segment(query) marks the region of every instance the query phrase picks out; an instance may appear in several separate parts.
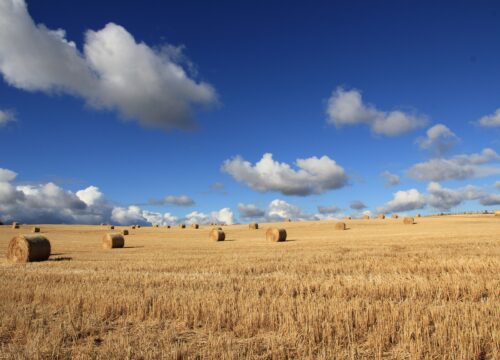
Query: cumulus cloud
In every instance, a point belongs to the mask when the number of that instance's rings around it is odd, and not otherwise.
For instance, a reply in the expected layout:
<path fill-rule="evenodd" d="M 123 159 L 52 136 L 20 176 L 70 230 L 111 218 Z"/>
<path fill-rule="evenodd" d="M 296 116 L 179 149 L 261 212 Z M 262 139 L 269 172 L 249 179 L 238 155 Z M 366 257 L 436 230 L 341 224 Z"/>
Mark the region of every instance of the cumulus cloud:
<path fill-rule="evenodd" d="M 426 199 L 424 195 L 415 189 L 412 189 L 404 191 L 398 191 L 393 194 L 393 199 L 384 205 L 376 210 L 381 213 L 386 213 L 402 211 L 408 211 L 425 208 L 426 204 Z"/>
<path fill-rule="evenodd" d="M 98 223 L 109 216 L 112 208 L 102 203 L 98 207 L 86 202 L 75 193 L 63 189 L 57 185 L 51 182 L 44 184 L 16 185 L 14 181 L 18 174 L 8 169 L 0 169 L 0 219 L 3 221 L 17 221 L 35 223 L 80 223 L 87 224 Z M 81 191 L 80 194 L 87 194 L 92 191 L 88 188 Z"/>
<path fill-rule="evenodd" d="M 230 175 L 236 180 L 245 184 L 254 190 L 262 192 L 276 191 L 286 195 L 294 195 L 303 196 L 322 193 L 328 190 L 340 188 L 346 185 L 348 179 L 343 168 L 327 156 L 322 156 L 321 158 L 313 157 L 302 159 L 297 159 L 296 164 L 298 170 L 294 169 L 288 164 L 275 161 L 272 154 L 267 153 L 254 165 L 238 156 L 225 161 L 222 166 L 222 170 Z"/>
<path fill-rule="evenodd" d="M 427 197 L 427 201 L 429 205 L 437 209 L 445 211 L 459 205 L 466 200 L 478 200 L 486 195 L 476 187 L 470 185 L 459 189 L 450 189 L 442 187 L 439 183 L 431 182 L 427 188 L 428 195 Z"/>
<path fill-rule="evenodd" d="M 189 224 L 198 224 L 219 223 L 223 223 L 229 225 L 234 224 L 234 216 L 232 212 L 229 208 L 224 208 L 220 210 L 209 213 L 211 214 L 207 214 L 198 211 L 194 211 L 186 215 L 182 222 Z"/>
<path fill-rule="evenodd" d="M 500 156 L 492 148 L 484 148 L 481 153 L 475 154 L 464 154 L 455 156 L 449 159 L 439 158 L 430 160 L 426 162 L 418 163 L 412 166 L 407 172 L 408 176 L 421 181 L 432 181 L 436 182 L 448 180 L 460 180 L 488 176 L 500 173 L 500 166 L 497 165 L 489 166 L 484 165 L 486 164 L 500 161 Z"/>
<path fill-rule="evenodd" d="M 350 205 L 350 208 L 354 210 L 362 210 L 366 208 L 366 206 L 363 202 L 356 200 L 354 201 L 352 201 Z"/>
<path fill-rule="evenodd" d="M 400 176 L 391 173 L 387 171 L 385 171 L 380 175 L 382 176 L 386 179 L 386 183 L 385 184 L 387 187 L 392 186 L 394 186 L 400 184 Z"/>
<path fill-rule="evenodd" d="M 237 207 L 241 218 L 245 219 L 260 218 L 261 218 L 265 216 L 265 210 L 259 208 L 254 204 L 249 204 L 239 203 Z"/>
<path fill-rule="evenodd" d="M 397 136 L 402 135 L 425 125 L 428 121 L 426 116 L 396 110 L 388 112 L 381 111 L 372 105 L 363 103 L 362 94 L 357 90 L 348 90 L 338 87 L 332 94 L 328 101 L 327 111 L 328 119 L 328 123 L 338 127 L 350 125 L 365 124 L 370 127 L 372 133 L 388 136 Z"/>
<path fill-rule="evenodd" d="M 332 214 L 339 213 L 341 210 L 338 206 L 334 205 L 330 205 L 332 206 L 318 206 L 318 212 L 321 214 Z"/>
<path fill-rule="evenodd" d="M 162 199 L 150 199 L 149 203 L 153 205 L 164 205 L 168 204 L 180 206 L 191 206 L 195 204 L 194 200 L 190 197 L 186 195 L 175 196 L 173 195 L 169 195 Z"/>
<path fill-rule="evenodd" d="M 423 149 L 432 151 L 435 155 L 440 156 L 442 155 L 452 148 L 459 140 L 455 133 L 454 133 L 446 126 L 442 124 L 436 124 L 427 130 L 425 137 L 417 138 L 416 143 Z"/>
<path fill-rule="evenodd" d="M 29 91 L 41 91 L 47 93 L 65 93 L 82 98 L 91 106 L 98 109 L 116 110 L 125 120 L 137 120 L 142 126 L 168 129 L 172 128 L 189 129 L 195 126 L 193 113 L 198 106 L 205 107 L 217 103 L 217 95 L 212 86 L 204 82 L 197 82 L 188 75 L 182 65 L 182 49 L 166 45 L 162 48 L 152 48 L 142 42 L 137 42 L 125 28 L 113 23 L 108 24 L 102 29 L 97 31 L 87 30 L 82 53 L 73 41 L 67 40 L 65 31 L 61 29 L 52 30 L 41 24 L 36 24 L 30 16 L 24 0 L 5 0 L 0 2 L 0 70 L 6 82 L 17 88 Z"/>
<path fill-rule="evenodd" d="M 500 205 L 500 194 L 487 194 L 480 199 L 480 203 L 484 206 L 489 206 Z"/>
<path fill-rule="evenodd" d="M 0 128 L 6 125 L 7 125 L 7 123 L 15 121 L 15 116 L 13 111 L 9 110 L 1 110 L 0 108 Z"/>
<path fill-rule="evenodd" d="M 500 109 L 497 109 L 494 114 L 488 115 L 483 117 L 478 120 L 478 124 L 481 126 L 486 127 L 500 127 Z"/>

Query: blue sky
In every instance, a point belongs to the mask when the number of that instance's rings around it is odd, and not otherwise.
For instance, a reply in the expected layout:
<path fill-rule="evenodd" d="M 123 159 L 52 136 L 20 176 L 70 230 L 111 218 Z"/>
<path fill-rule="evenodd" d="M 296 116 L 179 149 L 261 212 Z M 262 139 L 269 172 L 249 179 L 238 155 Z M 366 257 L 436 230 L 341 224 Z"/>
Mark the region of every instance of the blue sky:
<path fill-rule="evenodd" d="M 0 169 L 0 219 L 6 221 L 25 216 L 25 221 L 88 222 L 100 220 L 126 223 L 145 221 L 239 221 L 290 218 L 310 219 L 357 214 L 362 211 L 423 213 L 490 209 L 500 205 L 499 185 L 500 81 L 500 5 L 492 1 L 462 2 L 342 2 L 290 3 L 285 7 L 279 2 L 182 2 L 144 1 L 139 3 L 76 1 L 71 2 L 0 0 L 0 152 Z M 79 190 L 96 187 L 91 198 L 76 195 Z M 276 162 L 254 166 L 268 152 Z M 364 202 L 366 209 L 350 209 L 353 200 Z M 183 207 L 181 194 L 195 202 Z M 394 174 L 390 187 L 382 173 Z M 307 159 L 301 171 L 297 159 Z M 49 191 L 44 188 L 49 182 L 57 187 Z M 320 214 L 318 206 L 329 207 Z M 213 183 L 224 185 L 214 190 Z"/>

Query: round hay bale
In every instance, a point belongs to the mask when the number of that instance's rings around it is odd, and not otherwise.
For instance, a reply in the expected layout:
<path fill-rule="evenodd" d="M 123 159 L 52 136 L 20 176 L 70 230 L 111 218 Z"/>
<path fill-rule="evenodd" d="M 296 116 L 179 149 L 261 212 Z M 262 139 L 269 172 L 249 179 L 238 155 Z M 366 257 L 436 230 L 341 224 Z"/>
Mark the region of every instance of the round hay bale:
<path fill-rule="evenodd" d="M 39 233 L 40 231 L 40 227 L 33 227 L 32 232 L 33 233 Z"/>
<path fill-rule="evenodd" d="M 495 215 L 496 217 L 500 217 L 500 210 L 496 210 L 495 213 Z"/>
<path fill-rule="evenodd" d="M 8 246 L 7 253 L 7 260 L 14 262 L 22 262 L 43 261 L 48 259 L 51 253 L 51 245 L 48 239 L 41 235 L 19 235 L 13 238 L 12 238 Z"/>
<path fill-rule="evenodd" d="M 378 219 L 385 219 L 385 215 L 383 214 L 379 214 L 378 217 Z"/>
<path fill-rule="evenodd" d="M 134 225 L 130 228 L 135 229 L 137 227 Z"/>
<path fill-rule="evenodd" d="M 19 229 L 20 226 L 19 225 L 17 222 L 13 222 L 12 224 L 12 228 L 15 229 Z"/>
<path fill-rule="evenodd" d="M 421 214 L 417 214 L 416 217 L 419 218 L 421 217 Z"/>
<path fill-rule="evenodd" d="M 159 225 L 157 224 L 153 226 L 156 228 L 159 228 Z"/>
<path fill-rule="evenodd" d="M 109 228 L 109 229 L 113 230 L 115 228 L 112 224 Z"/>
<path fill-rule="evenodd" d="M 214 229 L 217 230 L 223 230 L 222 227 L 215 227 L 211 229 L 214 230 Z"/>
<path fill-rule="evenodd" d="M 293 219 L 289 218 L 288 217 L 287 222 L 292 222 L 292 220 Z"/>
<path fill-rule="evenodd" d="M 123 235 L 119 233 L 108 233 L 103 236 L 103 248 L 107 249 L 118 248 L 123 248 L 124 246 L 125 241 Z"/>
<path fill-rule="evenodd" d="M 186 229 L 186 225 L 184 224 L 180 224 L 179 227 L 180 228 L 184 229 L 185 227 Z"/>
<path fill-rule="evenodd" d="M 172 227 L 169 225 L 167 225 L 166 228 L 169 229 Z"/>
<path fill-rule="evenodd" d="M 0 221 L 0 226 L 4 225 L 3 222 Z"/>
<path fill-rule="evenodd" d="M 249 229 L 257 229 L 259 228 L 258 223 L 250 223 L 249 225 Z"/>
<path fill-rule="evenodd" d="M 367 220 L 371 218 L 370 217 L 369 215 L 363 215 L 363 219 Z"/>
<path fill-rule="evenodd" d="M 399 216 L 397 214 L 393 214 L 392 213 L 391 218 L 396 219 L 398 219 Z"/>
<path fill-rule="evenodd" d="M 406 224 L 414 224 L 415 222 L 414 223 L 414 218 L 412 217 L 405 217 L 403 221 L 405 225 Z"/>
<path fill-rule="evenodd" d="M 141 225 L 137 225 L 137 228 L 141 228 Z"/>
<path fill-rule="evenodd" d="M 211 230 L 209 234 L 209 239 L 213 241 L 224 241 L 225 239 L 225 235 L 224 230 L 223 232 L 221 228 L 215 229 L 215 228 Z"/>
<path fill-rule="evenodd" d="M 266 234 L 266 239 L 269 241 L 277 242 L 281 242 L 286 241 L 287 235 L 287 233 L 285 229 L 280 228 L 280 229 L 273 227 L 267 229 Z"/>
<path fill-rule="evenodd" d="M 129 230 L 128 229 L 124 229 L 122 232 L 123 235 L 126 236 L 124 235 L 129 235 Z"/>
<path fill-rule="evenodd" d="M 347 216 L 343 218 L 346 220 L 350 220 L 353 218 L 351 216 Z"/>
<path fill-rule="evenodd" d="M 337 222 L 335 225 L 335 229 L 338 230 L 346 230 L 346 226 L 345 222 Z"/>
<path fill-rule="evenodd" d="M 192 224 L 191 227 L 195 229 L 198 229 L 199 227 L 199 225 L 197 224 Z"/>

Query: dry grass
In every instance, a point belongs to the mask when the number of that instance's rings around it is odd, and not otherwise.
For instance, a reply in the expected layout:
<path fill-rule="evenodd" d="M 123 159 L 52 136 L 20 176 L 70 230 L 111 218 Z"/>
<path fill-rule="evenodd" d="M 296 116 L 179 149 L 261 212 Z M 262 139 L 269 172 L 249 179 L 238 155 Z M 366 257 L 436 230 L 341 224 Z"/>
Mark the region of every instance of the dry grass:
<path fill-rule="evenodd" d="M 48 262 L 12 264 L 0 259 L 0 358 L 102 358 L 172 358 L 224 359 L 245 358 L 272 359 L 295 358 L 324 359 L 500 359 L 500 220 L 490 216 L 421 217 L 415 226 L 406 226 L 401 222 L 351 220 L 348 231 L 334 231 L 334 221 L 286 224 L 288 242 L 276 243 L 265 241 L 266 223 L 258 230 L 248 232 L 248 225 L 225 226 L 227 241 L 215 242 L 206 239 L 210 227 L 202 226 L 202 230 L 151 228 L 130 231 L 125 248 L 108 251 L 101 249 L 101 238 L 107 229 L 94 226 L 65 226 L 43 225 L 44 235 L 51 240 L 53 254 Z M 10 239 L 20 232 L 8 226 L 0 226 L 0 251 L 4 254 Z"/>

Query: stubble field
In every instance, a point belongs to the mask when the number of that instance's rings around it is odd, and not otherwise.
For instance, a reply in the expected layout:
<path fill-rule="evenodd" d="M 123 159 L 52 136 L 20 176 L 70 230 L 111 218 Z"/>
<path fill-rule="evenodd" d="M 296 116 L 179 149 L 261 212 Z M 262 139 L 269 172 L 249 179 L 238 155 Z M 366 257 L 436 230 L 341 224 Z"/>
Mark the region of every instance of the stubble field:
<path fill-rule="evenodd" d="M 224 226 L 227 242 L 208 241 L 209 226 L 193 229 L 144 228 L 131 230 L 123 249 L 105 250 L 101 248 L 101 236 L 109 231 L 100 226 L 40 225 L 43 234 L 52 242 L 52 254 L 49 261 L 25 264 L 10 264 L 4 257 L 10 238 L 20 233 L 29 233 L 31 225 L 12 230 L 9 225 L 0 228 L 0 358 L 37 358 L 230 359 L 242 358 L 261 359 L 307 358 L 315 359 L 500 359 L 500 218 L 489 215 L 418 217 L 416 225 L 404 225 L 401 219 L 371 220 L 347 220 L 349 231 L 336 231 L 332 221 L 282 223 L 288 233 L 288 242 L 268 243 L 264 236 L 266 223 L 257 230 L 250 230 L 247 225 Z"/>

